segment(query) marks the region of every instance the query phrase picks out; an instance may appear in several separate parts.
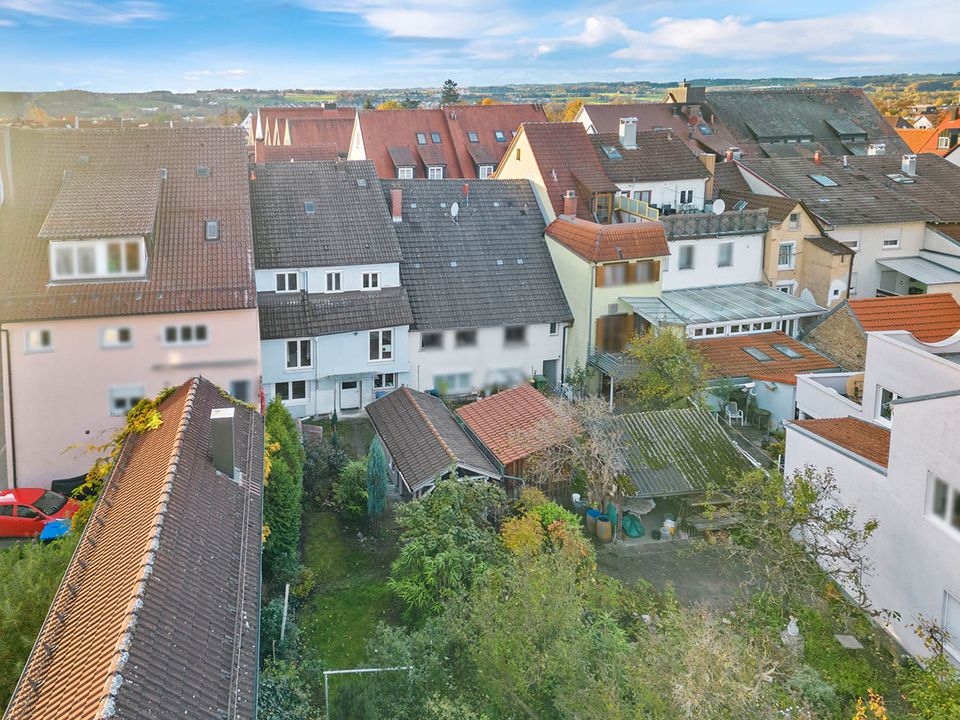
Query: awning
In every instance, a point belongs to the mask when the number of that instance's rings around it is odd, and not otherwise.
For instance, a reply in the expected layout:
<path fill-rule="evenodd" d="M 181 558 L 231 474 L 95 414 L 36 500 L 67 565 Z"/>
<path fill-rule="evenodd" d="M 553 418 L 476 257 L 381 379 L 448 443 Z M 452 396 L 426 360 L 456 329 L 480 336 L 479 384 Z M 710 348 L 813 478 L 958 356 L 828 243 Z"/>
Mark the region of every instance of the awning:
<path fill-rule="evenodd" d="M 875 261 L 880 265 L 889 269 L 899 272 L 927 285 L 932 285 L 954 283 L 960 283 L 960 272 L 936 263 L 924 258 L 913 256 L 914 257 L 893 258 Z"/>

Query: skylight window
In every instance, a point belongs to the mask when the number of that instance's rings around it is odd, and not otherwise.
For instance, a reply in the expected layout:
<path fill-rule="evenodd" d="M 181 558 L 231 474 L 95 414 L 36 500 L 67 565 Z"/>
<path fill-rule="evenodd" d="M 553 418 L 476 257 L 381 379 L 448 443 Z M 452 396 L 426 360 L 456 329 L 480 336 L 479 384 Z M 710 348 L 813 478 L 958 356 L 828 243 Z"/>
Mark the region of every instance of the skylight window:
<path fill-rule="evenodd" d="M 303 206 L 304 204 L 304 210 L 306 214 L 316 214 L 316 205 L 315 201 L 304 201 Z"/>
<path fill-rule="evenodd" d="M 603 146 L 602 149 L 605 154 L 609 159 L 614 160 L 622 159 L 621 153 L 613 146 Z"/>
<path fill-rule="evenodd" d="M 747 207 L 748 203 L 746 200 L 740 200 L 733 206 L 733 210 L 738 211 L 742 211 Z"/>
<path fill-rule="evenodd" d="M 471 131 L 467 133 L 469 142 L 473 143 L 477 143 L 479 142 L 479 138 L 477 132 L 475 132 Z"/>
<path fill-rule="evenodd" d="M 434 144 L 440 144 L 441 142 L 441 138 L 440 134 L 436 132 L 432 132 L 431 135 L 431 139 Z"/>
<path fill-rule="evenodd" d="M 745 352 L 753 358 L 761 362 L 770 362 L 773 358 L 757 348 L 753 347 L 744 347 L 743 350 Z"/>
<path fill-rule="evenodd" d="M 416 133 L 416 137 L 418 145 L 426 145 L 427 141 L 426 134 L 421 132 Z"/>
<path fill-rule="evenodd" d="M 496 142 L 505 142 L 506 138 L 505 133 L 501 130 L 494 130 Z"/>
<path fill-rule="evenodd" d="M 835 181 L 828 177 L 824 175 L 815 174 L 813 175 L 809 175 L 810 179 L 811 179 L 818 184 L 824 187 L 835 187 L 838 185 Z"/>
<path fill-rule="evenodd" d="M 708 125 L 704 124 L 701 124 L 697 127 L 704 136 L 712 135 L 713 133 L 712 129 Z"/>
<path fill-rule="evenodd" d="M 778 343 L 773 345 L 776 350 L 788 358 L 793 359 L 800 359 L 804 356 L 788 345 L 782 343 Z"/>
<path fill-rule="evenodd" d="M 356 183 L 358 187 L 367 187 L 367 182 L 365 178 L 356 178 Z"/>
<path fill-rule="evenodd" d="M 215 241 L 220 239 L 219 220 L 208 220 L 205 224 L 205 239 L 209 241 Z"/>
<path fill-rule="evenodd" d="M 206 166 L 197 166 L 196 171 L 196 175 L 199 177 L 210 177 L 210 168 Z"/>

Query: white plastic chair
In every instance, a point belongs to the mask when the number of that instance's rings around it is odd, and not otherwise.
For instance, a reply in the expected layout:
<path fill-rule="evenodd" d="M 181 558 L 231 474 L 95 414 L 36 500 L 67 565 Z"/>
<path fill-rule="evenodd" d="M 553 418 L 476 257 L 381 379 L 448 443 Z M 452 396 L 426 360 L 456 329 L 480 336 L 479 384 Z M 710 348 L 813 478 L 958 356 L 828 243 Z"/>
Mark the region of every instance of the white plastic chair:
<path fill-rule="evenodd" d="M 745 425 L 745 419 L 743 410 L 739 408 L 735 402 L 732 401 L 727 403 L 725 414 L 728 422 L 732 425 L 735 420 L 739 420 L 741 426 Z"/>

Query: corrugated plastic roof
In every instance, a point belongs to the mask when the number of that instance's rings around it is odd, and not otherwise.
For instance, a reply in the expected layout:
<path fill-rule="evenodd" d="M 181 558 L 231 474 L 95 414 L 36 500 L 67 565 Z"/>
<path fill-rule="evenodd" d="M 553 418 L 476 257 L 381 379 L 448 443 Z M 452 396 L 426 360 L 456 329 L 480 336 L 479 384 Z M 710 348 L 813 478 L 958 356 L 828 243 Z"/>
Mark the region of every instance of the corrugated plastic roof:
<path fill-rule="evenodd" d="M 877 264 L 892 270 L 899 272 L 927 285 L 947 284 L 960 283 L 960 272 L 922 257 L 912 256 L 899 258 L 881 258 L 876 260 Z"/>

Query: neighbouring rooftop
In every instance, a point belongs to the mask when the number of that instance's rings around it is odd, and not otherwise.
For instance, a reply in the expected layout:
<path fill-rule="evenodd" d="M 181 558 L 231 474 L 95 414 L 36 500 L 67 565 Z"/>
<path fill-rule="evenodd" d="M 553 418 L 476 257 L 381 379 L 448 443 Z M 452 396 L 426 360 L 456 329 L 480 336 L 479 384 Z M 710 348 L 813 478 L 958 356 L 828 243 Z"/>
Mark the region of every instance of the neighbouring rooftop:
<path fill-rule="evenodd" d="M 936 293 L 932 294 L 849 300 L 847 304 L 850 311 L 866 332 L 876 331 L 907 330 L 919 341 L 929 343 L 945 340 L 960 331 L 960 305 L 950 293 Z"/>
<path fill-rule="evenodd" d="M 545 234 L 588 262 L 612 262 L 636 259 L 665 257 L 670 254 L 663 223 L 650 221 L 608 225 L 560 214 L 545 230 Z"/>
<path fill-rule="evenodd" d="M 840 418 L 796 420 L 789 423 L 789 427 L 797 429 L 820 440 L 844 449 L 866 460 L 875 465 L 885 469 L 888 465 L 890 438 L 890 429 L 853 417 Z"/>
<path fill-rule="evenodd" d="M 840 370 L 836 363 L 782 332 L 781 331 L 692 340 L 693 345 L 703 354 L 708 366 L 708 375 L 712 378 L 743 378 L 796 385 L 796 374 L 817 371 Z"/>

